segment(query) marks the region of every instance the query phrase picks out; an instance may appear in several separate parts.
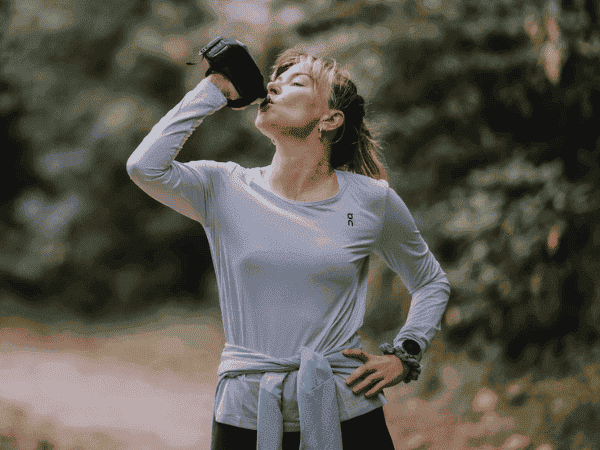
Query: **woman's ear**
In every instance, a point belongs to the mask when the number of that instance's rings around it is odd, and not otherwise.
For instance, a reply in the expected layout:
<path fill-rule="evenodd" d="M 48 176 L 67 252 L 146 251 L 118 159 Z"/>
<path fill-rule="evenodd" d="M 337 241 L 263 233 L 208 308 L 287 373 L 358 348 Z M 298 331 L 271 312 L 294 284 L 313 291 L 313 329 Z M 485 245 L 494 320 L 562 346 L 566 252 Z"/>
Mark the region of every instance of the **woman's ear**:
<path fill-rule="evenodd" d="M 343 126 L 345 117 L 343 112 L 341 111 L 336 111 L 333 115 L 329 120 L 330 120 L 332 124 L 331 131 L 335 131 L 339 129 Z"/>
<path fill-rule="evenodd" d="M 336 111 L 328 117 L 323 119 L 323 123 L 328 125 L 327 127 L 323 127 L 323 131 L 335 131 L 344 124 L 344 115 L 342 111 Z"/>

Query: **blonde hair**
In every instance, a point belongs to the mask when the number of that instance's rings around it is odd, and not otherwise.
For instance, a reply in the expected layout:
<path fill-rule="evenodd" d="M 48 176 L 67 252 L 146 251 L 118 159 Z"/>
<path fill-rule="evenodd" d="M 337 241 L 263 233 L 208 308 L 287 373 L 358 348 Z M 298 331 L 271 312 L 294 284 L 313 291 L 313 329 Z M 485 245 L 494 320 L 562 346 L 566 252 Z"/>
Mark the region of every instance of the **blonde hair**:
<path fill-rule="evenodd" d="M 350 78 L 350 74 L 347 70 L 340 68 L 335 60 L 311 55 L 299 49 L 288 49 L 279 55 L 273 67 L 272 81 L 292 66 L 301 63 L 309 63 L 309 73 L 316 82 L 318 91 L 328 97 L 328 108 L 335 110 L 341 110 L 344 114 L 344 121 L 343 126 L 338 128 L 336 139 L 331 145 L 330 162 L 331 168 L 364 175 L 378 180 L 382 179 L 388 181 L 387 169 L 379 143 L 373 136 L 373 126 L 367 123 L 364 118 L 366 113 L 364 98 L 358 94 L 356 86 Z"/>

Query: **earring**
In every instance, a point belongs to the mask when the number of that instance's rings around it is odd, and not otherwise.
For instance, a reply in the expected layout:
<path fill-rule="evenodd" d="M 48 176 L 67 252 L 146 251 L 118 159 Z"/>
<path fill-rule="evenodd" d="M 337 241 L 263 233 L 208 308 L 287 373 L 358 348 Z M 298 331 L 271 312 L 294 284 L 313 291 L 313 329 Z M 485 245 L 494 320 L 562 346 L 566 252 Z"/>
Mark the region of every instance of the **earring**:
<path fill-rule="evenodd" d="M 319 126 L 319 139 L 322 139 L 321 132 L 322 134 L 322 128 L 323 127 Z"/>

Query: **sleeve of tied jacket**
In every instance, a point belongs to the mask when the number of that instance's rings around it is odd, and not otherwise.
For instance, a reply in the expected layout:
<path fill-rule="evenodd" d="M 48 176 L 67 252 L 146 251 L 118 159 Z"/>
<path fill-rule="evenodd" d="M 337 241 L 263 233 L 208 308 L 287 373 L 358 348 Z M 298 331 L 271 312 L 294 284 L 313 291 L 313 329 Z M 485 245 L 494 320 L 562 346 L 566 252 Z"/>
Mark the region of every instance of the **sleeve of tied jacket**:
<path fill-rule="evenodd" d="M 214 184 L 219 171 L 229 168 L 229 164 L 206 160 L 181 163 L 174 160 L 188 138 L 205 117 L 224 107 L 228 101 L 220 90 L 205 78 L 158 122 L 131 155 L 128 159 L 126 167 L 130 178 L 143 190 L 155 199 L 205 226 L 209 224 L 210 210 L 214 197 Z"/>
<path fill-rule="evenodd" d="M 374 251 L 384 259 L 391 269 L 398 273 L 412 298 L 406 322 L 394 340 L 393 347 L 400 346 L 405 339 L 412 339 L 419 344 L 422 352 L 416 357 L 419 362 L 424 354 L 430 347 L 431 342 L 440 329 L 442 317 L 446 308 L 450 293 L 450 286 L 445 273 L 431 252 L 416 226 L 414 219 L 403 201 L 395 191 L 388 186 L 383 225 L 376 241 Z"/>

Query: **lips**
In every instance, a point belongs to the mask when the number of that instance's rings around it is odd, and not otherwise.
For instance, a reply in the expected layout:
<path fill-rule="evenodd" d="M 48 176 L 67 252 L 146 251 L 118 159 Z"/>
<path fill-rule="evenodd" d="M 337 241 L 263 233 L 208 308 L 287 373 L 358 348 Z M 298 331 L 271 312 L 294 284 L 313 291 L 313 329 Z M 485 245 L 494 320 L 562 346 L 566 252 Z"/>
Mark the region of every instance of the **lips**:
<path fill-rule="evenodd" d="M 263 110 L 267 109 L 268 107 L 272 102 L 269 97 L 266 97 L 264 101 L 260 104 L 260 109 Z"/>

